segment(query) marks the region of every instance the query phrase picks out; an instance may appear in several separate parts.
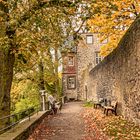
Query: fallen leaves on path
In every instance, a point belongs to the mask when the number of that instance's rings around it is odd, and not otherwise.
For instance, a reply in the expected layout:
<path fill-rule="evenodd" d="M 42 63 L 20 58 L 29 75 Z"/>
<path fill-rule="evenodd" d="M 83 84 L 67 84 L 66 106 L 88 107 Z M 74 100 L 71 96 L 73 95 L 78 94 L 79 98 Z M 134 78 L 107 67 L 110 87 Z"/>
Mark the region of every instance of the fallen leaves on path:
<path fill-rule="evenodd" d="M 44 119 L 38 126 L 37 126 L 33 132 L 29 137 L 28 140 L 45 140 L 44 137 L 46 137 L 48 134 L 48 136 L 55 135 L 55 130 L 52 130 L 52 129 L 48 127 L 46 122 L 51 118 L 53 117 L 49 115 L 45 118 Z"/>
<path fill-rule="evenodd" d="M 96 109 L 90 108 L 85 107 L 79 115 L 79 113 L 72 119 L 76 119 L 77 120 L 76 124 L 70 122 L 72 121 L 70 121 L 72 118 L 67 119 L 67 114 L 64 118 L 64 115 L 61 119 L 61 116 L 49 116 L 43 119 L 43 120 L 37 127 L 32 134 L 28 139 L 29 140 L 47 140 L 44 138 L 55 136 L 57 136 L 57 134 L 62 134 L 60 138 L 66 134 L 65 132 L 69 127 L 69 130 L 73 130 L 75 128 L 75 124 L 77 125 L 77 122 L 80 124 L 84 123 L 84 125 L 85 129 L 81 128 L 84 130 L 79 134 L 82 136 L 80 140 L 140 140 L 140 127 L 137 126 L 133 123 L 128 121 L 121 116 L 114 116 L 113 114 L 109 114 L 109 116 L 104 115 L 102 109 Z M 64 122 L 68 125 L 49 125 L 50 119 L 54 121 L 55 119 L 55 123 L 60 123 L 60 120 L 65 119 L 65 121 Z M 75 136 L 75 140 L 77 140 L 76 134 Z M 81 129 L 79 127 L 75 129 Z M 82 116 L 82 120 L 81 122 L 81 118 Z M 71 133 L 71 131 L 68 132 Z"/>
<path fill-rule="evenodd" d="M 93 111 L 93 110 L 88 109 L 90 108 L 86 108 L 83 113 L 82 115 L 85 123 L 85 133 L 86 135 L 83 140 L 109 140 L 109 139 L 103 132 L 95 121 L 95 118 L 98 118 L 96 117 L 100 118 L 100 116 L 98 112 L 95 113 Z M 93 116 L 93 112 L 94 114 L 94 118 Z"/>
<path fill-rule="evenodd" d="M 87 108 L 85 108 L 83 115 L 83 117 L 85 121 L 86 128 L 86 132 L 89 136 L 90 135 L 92 136 L 90 137 L 87 136 L 85 140 L 109 140 L 107 139 L 116 140 L 140 140 L 140 127 L 136 126 L 133 122 L 130 122 L 125 119 L 121 116 L 116 116 L 112 115 L 106 116 L 103 114 L 103 110 L 99 109 Z"/>

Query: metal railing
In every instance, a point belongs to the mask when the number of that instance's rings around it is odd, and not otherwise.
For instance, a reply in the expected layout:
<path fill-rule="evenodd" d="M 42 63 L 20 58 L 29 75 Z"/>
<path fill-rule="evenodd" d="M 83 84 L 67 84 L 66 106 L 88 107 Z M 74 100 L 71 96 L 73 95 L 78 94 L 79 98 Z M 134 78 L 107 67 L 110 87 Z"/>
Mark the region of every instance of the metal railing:
<path fill-rule="evenodd" d="M 25 110 L 21 111 L 17 113 L 12 114 L 4 117 L 0 118 L 0 122 L 7 122 L 7 125 L 1 128 L 0 129 L 0 134 L 4 133 L 5 132 L 13 127 L 17 124 L 24 120 L 24 119 L 28 119 L 30 122 L 30 118 L 33 114 L 37 113 L 37 115 L 40 110 L 40 105 L 36 105 L 36 106 L 31 107 Z"/>

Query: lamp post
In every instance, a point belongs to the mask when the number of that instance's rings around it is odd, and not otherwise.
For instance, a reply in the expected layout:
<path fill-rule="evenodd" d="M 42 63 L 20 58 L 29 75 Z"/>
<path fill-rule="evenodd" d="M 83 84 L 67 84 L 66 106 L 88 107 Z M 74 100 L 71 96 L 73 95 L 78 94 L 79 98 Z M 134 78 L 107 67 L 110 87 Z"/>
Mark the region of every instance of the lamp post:
<path fill-rule="evenodd" d="M 45 90 L 40 90 L 41 95 L 42 99 L 41 104 L 42 102 L 41 107 L 42 111 L 45 111 L 46 109 L 46 95 Z"/>

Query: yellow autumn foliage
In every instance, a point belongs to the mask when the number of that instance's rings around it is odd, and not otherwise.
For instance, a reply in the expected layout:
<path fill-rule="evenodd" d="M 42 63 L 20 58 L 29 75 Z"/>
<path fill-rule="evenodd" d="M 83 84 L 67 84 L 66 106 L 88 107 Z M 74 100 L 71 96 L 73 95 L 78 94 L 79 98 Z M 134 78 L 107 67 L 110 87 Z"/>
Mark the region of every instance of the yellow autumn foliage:
<path fill-rule="evenodd" d="M 97 11 L 101 11 L 96 13 L 92 16 L 92 18 L 87 21 L 89 22 L 87 22 L 91 32 L 98 33 L 100 38 L 101 42 L 106 39 L 108 38 L 108 43 L 102 46 L 101 49 L 101 54 L 102 56 L 106 56 L 114 50 L 117 46 L 120 40 L 125 33 L 136 17 L 140 12 L 140 1 L 138 0 L 115 0 L 101 1 L 99 0 L 99 1 L 92 5 L 94 11 L 95 8 L 99 10 Z"/>

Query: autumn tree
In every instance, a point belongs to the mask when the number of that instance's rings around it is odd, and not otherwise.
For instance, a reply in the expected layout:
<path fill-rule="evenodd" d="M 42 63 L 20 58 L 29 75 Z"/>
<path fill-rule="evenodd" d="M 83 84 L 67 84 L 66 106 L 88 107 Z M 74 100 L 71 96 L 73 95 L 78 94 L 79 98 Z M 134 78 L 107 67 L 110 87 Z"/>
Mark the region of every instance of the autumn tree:
<path fill-rule="evenodd" d="M 0 24 L 1 30 L 0 37 L 1 41 L 0 46 L 0 72 L 1 70 L 0 77 L 0 117 L 5 116 L 10 114 L 10 93 L 13 76 L 13 71 L 15 59 L 15 53 L 13 52 L 18 52 L 18 46 L 19 46 L 17 42 L 17 30 L 34 15 L 36 11 L 37 11 L 43 7 L 53 7 L 54 5 L 58 5 L 61 7 L 67 7 L 72 4 L 71 3 L 67 1 L 60 4 L 54 1 L 44 1 L 36 0 L 34 1 L 30 0 L 24 1 L 20 1 L 10 0 L 12 1 L 6 0 L 1 0 L 0 3 Z M 4 123 L 5 125 L 5 121 L 0 123 Z"/>
<path fill-rule="evenodd" d="M 0 77 L 0 117 L 5 116 L 10 114 L 10 93 L 13 76 L 13 72 L 15 60 L 19 59 L 26 63 L 27 63 L 28 58 L 29 59 L 33 57 L 28 57 L 26 60 L 26 56 L 31 56 L 33 55 L 33 51 L 39 51 L 38 48 L 42 48 L 40 46 L 41 44 L 37 45 L 37 43 L 33 40 L 37 39 L 33 36 L 38 34 L 33 35 L 28 38 L 26 37 L 29 33 L 30 32 L 26 29 L 32 25 L 27 23 L 32 23 L 33 27 L 37 26 L 37 27 L 42 25 L 43 29 L 46 25 L 46 28 L 49 34 L 49 36 L 48 40 L 46 36 L 46 42 L 50 43 L 49 44 L 50 48 L 54 48 L 55 52 L 55 58 L 56 66 L 58 66 L 58 51 L 57 53 L 58 47 L 62 46 L 63 39 L 62 41 L 62 36 L 60 36 L 61 28 L 58 29 L 53 29 L 55 36 L 56 37 L 52 36 L 51 31 L 49 28 L 50 24 L 53 28 L 54 27 L 59 25 L 60 21 L 66 22 L 63 20 L 60 19 L 62 18 L 55 18 L 53 19 L 47 17 L 47 14 L 45 15 L 45 11 L 46 13 L 49 8 L 51 12 L 51 8 L 55 7 L 55 9 L 59 9 L 58 10 L 54 12 L 58 12 L 62 14 L 58 15 L 68 17 L 72 16 L 77 8 L 77 6 L 80 6 L 80 0 L 72 2 L 67 0 L 66 1 L 58 0 L 47 1 L 33 0 L 22 1 L 8 0 L 1 0 L 0 3 L 0 24 L 1 30 L 0 37 L 1 41 L 0 46 L 0 72 L 1 70 Z M 72 31 L 66 32 L 73 35 L 75 32 L 75 36 L 78 31 L 80 31 L 78 29 L 76 33 L 74 30 L 70 30 Z M 48 19 L 50 20 L 49 26 L 44 22 L 47 18 Z M 30 41 L 30 45 L 25 43 L 27 40 L 32 40 L 32 41 Z M 55 72 L 58 76 L 58 71 L 59 70 L 55 69 Z M 5 125 L 6 122 L 0 122 L 3 124 L 0 124 L 1 125 Z M 53 42 L 51 42 L 49 38 L 53 38 Z M 52 13 L 52 15 L 55 14 L 56 17 L 58 16 L 56 13 Z M 34 18 L 36 21 L 35 25 L 32 21 L 34 21 Z M 28 51 L 32 54 L 26 53 L 22 53 Z M 83 15 L 87 16 L 88 15 L 83 12 Z M 44 41 L 38 40 L 39 43 Z M 87 19 L 83 18 L 84 22 Z M 68 21 L 72 20 L 71 19 L 70 17 Z M 72 21 L 70 25 L 74 24 L 73 23 Z M 42 27 L 41 29 L 41 33 L 44 33 L 42 32 Z M 20 46 L 24 45 L 24 48 Z M 56 26 L 52 25 L 55 24 L 56 22 Z M 61 27 L 64 25 L 62 23 Z M 41 15 L 41 19 L 39 17 Z M 46 16 L 42 17 L 42 15 Z M 40 28 L 35 28 L 38 29 Z M 59 40 L 58 42 L 56 41 Z M 35 47 L 30 47 L 33 46 Z"/>
<path fill-rule="evenodd" d="M 24 29 L 23 27 L 17 30 L 18 34 L 18 39 L 17 41 L 20 46 L 18 48 L 18 53 L 16 53 L 17 59 L 21 60 L 16 67 L 18 69 L 16 70 L 21 69 L 21 71 L 24 71 L 25 67 L 29 69 L 29 71 L 31 71 L 31 67 L 33 62 L 34 67 L 32 67 L 34 72 L 38 73 L 38 76 L 36 76 L 36 81 L 38 83 L 40 91 L 41 89 L 45 89 L 45 83 L 48 87 L 50 85 L 47 83 L 53 83 L 55 87 L 54 93 L 56 93 L 56 95 L 60 95 L 59 88 L 60 90 L 60 81 L 59 76 L 58 69 L 61 64 L 60 61 L 61 61 L 61 57 L 60 50 L 68 36 L 70 36 L 72 30 L 71 25 L 72 24 L 70 19 L 69 16 L 64 13 L 63 12 L 63 8 L 56 7 L 52 7 L 47 9 L 43 8 L 40 10 L 38 10 L 36 14 L 25 24 L 24 25 Z M 24 66 L 23 62 L 20 66 L 21 61 L 25 61 L 26 63 Z M 36 60 L 32 62 L 32 58 L 34 60 L 36 57 Z M 31 78 L 31 79 L 35 79 L 35 78 Z M 26 73 L 27 75 L 27 70 Z"/>
<path fill-rule="evenodd" d="M 102 46 L 101 51 L 101 55 L 104 56 L 108 55 L 111 52 L 116 48 L 118 43 L 122 37 L 125 33 L 128 28 L 135 19 L 139 13 L 140 11 L 140 2 L 137 0 L 117 0 L 111 1 L 113 0 L 108 0 L 106 1 L 95 1 L 92 5 L 92 7 L 95 12 L 95 13 L 92 17 L 88 22 L 91 31 L 98 34 L 101 42 L 105 40 L 106 39 L 108 39 L 108 43 L 107 44 Z M 95 10 L 96 8 L 96 12 Z"/>
<path fill-rule="evenodd" d="M 46 75 L 51 78 L 50 79 L 51 82 L 52 80 L 55 87 L 54 93 L 55 91 L 56 95 L 60 95 L 60 81 L 59 76 L 58 69 L 61 64 L 60 63 L 61 56 L 60 51 L 61 51 L 66 48 L 64 47 L 64 43 L 70 36 L 77 35 L 80 29 L 86 20 L 89 15 L 89 14 L 88 10 L 86 15 L 85 12 L 87 8 L 84 4 L 83 8 L 80 4 L 82 3 L 77 3 L 77 7 L 73 6 L 68 8 L 63 8 L 59 6 L 48 8 L 43 8 L 35 13 L 29 21 L 24 24 L 24 28 L 22 27 L 17 30 L 18 40 L 17 40 L 20 45 L 18 48 L 17 58 L 21 59 L 22 61 L 26 61 L 28 58 L 28 56 L 31 60 L 32 56 L 27 55 L 29 53 L 33 53 L 34 50 L 40 52 L 41 56 L 38 56 L 39 60 L 38 65 L 40 73 L 36 79 L 38 79 L 39 90 L 40 89 L 44 89 L 45 87 L 45 82 L 49 87 L 48 81 L 49 80 L 45 81 L 50 78 L 44 77 L 47 79 L 42 78 Z M 46 72 L 45 63 L 48 62 L 50 63 L 47 63 L 47 72 L 51 75 L 50 77 Z M 50 51 L 52 49 L 54 53 L 54 57 L 50 55 L 52 55 Z M 79 22 L 80 21 L 82 22 L 74 26 L 73 23 Z M 79 13 L 78 10 L 79 6 L 81 10 Z M 46 58 L 50 58 L 47 61 Z M 18 69 L 21 66 L 17 66 Z M 48 52 L 44 54 L 44 52 Z M 50 74 L 50 70 L 52 73 Z M 51 61 L 51 66 L 50 64 Z M 28 53 L 27 52 L 28 49 Z"/>

